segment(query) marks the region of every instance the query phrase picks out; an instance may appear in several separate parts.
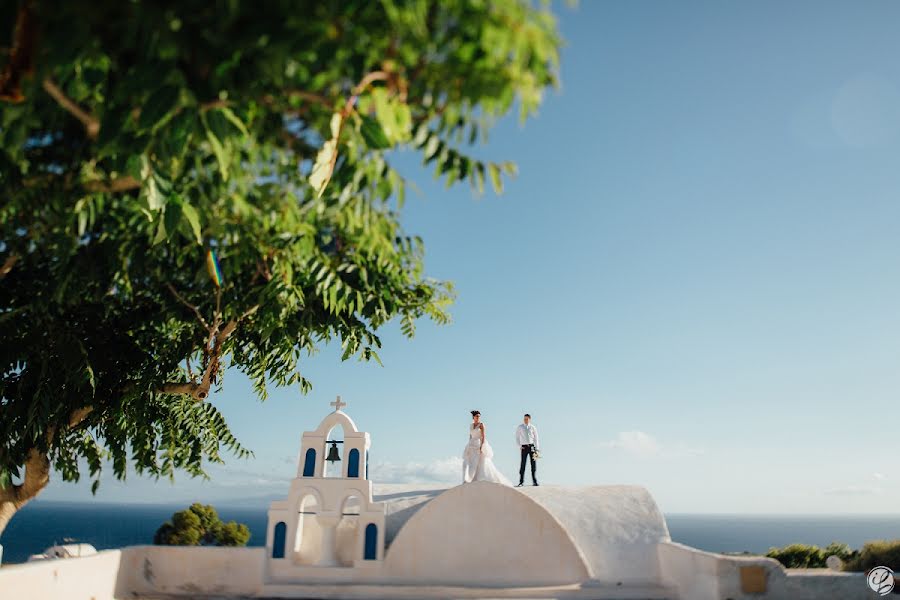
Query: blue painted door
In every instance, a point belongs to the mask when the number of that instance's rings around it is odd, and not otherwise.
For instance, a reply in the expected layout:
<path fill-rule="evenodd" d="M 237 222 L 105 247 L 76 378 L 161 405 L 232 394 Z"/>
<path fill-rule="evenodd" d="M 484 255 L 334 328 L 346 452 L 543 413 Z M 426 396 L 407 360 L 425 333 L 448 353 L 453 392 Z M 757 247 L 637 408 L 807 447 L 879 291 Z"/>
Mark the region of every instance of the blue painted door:
<path fill-rule="evenodd" d="M 279 559 L 284 558 L 285 554 L 286 528 L 286 525 L 283 521 L 276 524 L 274 531 L 274 536 L 272 554 L 272 559 Z"/>
<path fill-rule="evenodd" d="M 358 449 L 352 449 L 349 454 L 348 461 L 348 478 L 359 478 L 359 459 L 360 457 Z"/>
<path fill-rule="evenodd" d="M 306 453 L 305 458 L 303 473 L 303 477 L 313 477 L 315 473 L 316 459 L 316 452 L 314 448 L 309 448 Z"/>
<path fill-rule="evenodd" d="M 377 541 L 378 533 L 376 524 L 368 524 L 365 530 L 365 536 L 364 559 L 367 560 L 377 560 Z"/>

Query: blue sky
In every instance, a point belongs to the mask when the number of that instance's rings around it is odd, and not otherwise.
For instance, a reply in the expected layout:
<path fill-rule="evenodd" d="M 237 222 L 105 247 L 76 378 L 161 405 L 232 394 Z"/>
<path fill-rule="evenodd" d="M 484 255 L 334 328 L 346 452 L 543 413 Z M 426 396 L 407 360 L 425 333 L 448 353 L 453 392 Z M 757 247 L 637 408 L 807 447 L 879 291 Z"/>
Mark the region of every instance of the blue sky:
<path fill-rule="evenodd" d="M 414 341 L 403 340 L 396 326 L 384 330 L 383 366 L 340 361 L 338 351 L 327 348 L 304 366 L 316 389 L 304 398 L 294 389 L 277 390 L 261 405 L 239 373 L 228 373 L 225 390 L 213 399 L 257 458 L 212 469 L 210 482 L 129 480 L 127 486 L 104 479 L 97 500 L 141 502 L 236 499 L 286 492 L 304 430 L 315 428 L 337 393 L 349 402 L 349 414 L 373 436 L 373 479 L 385 481 L 458 481 L 458 459 L 466 439 L 469 409 L 481 409 L 501 467 L 512 479 L 518 467 L 512 432 L 524 411 L 532 413 L 543 439 L 542 481 L 549 484 L 638 484 L 647 486 L 665 512 L 889 513 L 900 507 L 897 430 L 900 348 L 900 41 L 900 4 L 889 2 L 584 2 L 576 10 L 558 6 L 564 38 L 561 90 L 548 95 L 538 117 L 521 128 L 513 118 L 501 123 L 479 156 L 517 162 L 521 173 L 502 197 L 475 198 L 463 187 L 445 190 L 409 155 L 400 155 L 399 167 L 423 192 L 409 199 L 404 219 L 407 230 L 425 237 L 430 275 L 454 281 L 460 294 L 449 327 L 422 323 Z M 89 485 L 52 482 L 43 499 L 89 499 Z"/>

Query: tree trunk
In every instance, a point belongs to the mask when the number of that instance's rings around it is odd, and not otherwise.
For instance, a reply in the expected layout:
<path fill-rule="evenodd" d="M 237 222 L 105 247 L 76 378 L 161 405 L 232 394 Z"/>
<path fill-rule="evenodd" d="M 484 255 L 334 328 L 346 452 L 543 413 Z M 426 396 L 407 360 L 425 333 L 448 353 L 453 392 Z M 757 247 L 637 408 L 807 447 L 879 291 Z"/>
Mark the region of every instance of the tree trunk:
<path fill-rule="evenodd" d="M 50 464 L 48 455 L 33 448 L 29 453 L 25 465 L 25 476 L 22 483 L 0 491 L 0 537 L 9 522 L 17 511 L 38 495 L 49 484 Z"/>
<path fill-rule="evenodd" d="M 14 502 L 6 496 L 11 496 L 10 490 L 2 490 L 0 493 L 0 514 L 0 536 L 1 536 L 7 525 L 14 515 L 17 509 Z"/>
<path fill-rule="evenodd" d="M 6 489 L 0 488 L 0 537 L 9 522 L 17 511 L 38 495 L 49 484 L 50 472 L 50 462 L 48 453 L 32 447 L 26 456 L 24 478 L 21 484 L 14 485 Z M 86 418 L 94 411 L 90 405 L 76 409 L 69 414 L 68 427 L 73 428 L 84 424 Z M 47 430 L 46 437 L 48 447 L 52 444 L 56 436 L 57 431 L 55 426 Z"/>

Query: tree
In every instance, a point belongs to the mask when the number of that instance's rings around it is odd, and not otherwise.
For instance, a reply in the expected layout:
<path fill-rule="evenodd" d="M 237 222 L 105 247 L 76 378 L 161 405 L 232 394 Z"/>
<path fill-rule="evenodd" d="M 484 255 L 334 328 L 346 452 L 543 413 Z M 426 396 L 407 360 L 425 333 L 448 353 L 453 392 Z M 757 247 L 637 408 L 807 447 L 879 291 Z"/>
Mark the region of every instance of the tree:
<path fill-rule="evenodd" d="M 153 543 L 159 545 L 205 545 L 228 546 L 245 546 L 250 538 L 249 528 L 244 524 L 239 524 L 234 521 L 225 523 L 220 520 L 216 511 L 212 506 L 195 503 L 188 509 L 174 513 L 171 521 L 165 522 L 155 533 Z"/>
<path fill-rule="evenodd" d="M 0 533 L 15 511 L 45 487 L 54 468 L 66 480 L 77 480 L 85 469 L 97 487 L 102 466 L 110 460 L 115 477 L 125 478 L 129 464 L 135 473 L 170 477 L 177 468 L 202 477 L 204 462 L 221 462 L 221 451 L 247 456 L 210 400 L 229 365 L 250 377 L 261 400 L 270 384 L 311 389 L 300 368 L 301 357 L 329 340 L 340 341 L 344 359 L 378 360 L 379 328 L 395 318 L 409 337 L 422 316 L 445 323 L 453 287 L 424 275 L 422 240 L 400 227 L 406 183 L 390 164 L 397 150 L 416 152 L 449 185 L 465 180 L 480 193 L 488 180 L 498 193 L 514 165 L 481 161 L 470 154 L 499 118 L 517 106 L 522 120 L 538 108 L 543 90 L 555 83 L 559 41 L 553 14 L 524 0 L 378 0 L 233 2 L 97 0 L 89 7 L 60 0 L 22 0 L 0 6 L 0 32 L 10 32 L 0 83 L 0 341 Z"/>

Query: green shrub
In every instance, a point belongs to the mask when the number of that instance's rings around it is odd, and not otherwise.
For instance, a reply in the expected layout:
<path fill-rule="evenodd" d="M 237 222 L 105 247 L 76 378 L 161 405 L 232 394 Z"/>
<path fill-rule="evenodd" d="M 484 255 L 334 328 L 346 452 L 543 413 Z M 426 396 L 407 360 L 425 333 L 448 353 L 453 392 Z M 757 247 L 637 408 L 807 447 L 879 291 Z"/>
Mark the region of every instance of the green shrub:
<path fill-rule="evenodd" d="M 859 551 L 851 549 L 849 545 L 838 542 L 832 542 L 823 550 L 826 561 L 829 556 L 834 555 L 841 559 L 845 564 L 849 561 L 856 557 Z"/>
<path fill-rule="evenodd" d="M 212 506 L 195 503 L 188 509 L 174 513 L 171 521 L 166 522 L 160 526 L 154 536 L 153 543 L 157 545 L 171 545 L 188 546 L 205 545 L 228 546 L 245 546 L 249 540 L 251 535 L 249 529 L 246 525 L 231 521 L 226 524 L 221 521 L 216 511 Z"/>
<path fill-rule="evenodd" d="M 845 565 L 844 570 L 849 571 L 867 571 L 877 566 L 885 566 L 891 568 L 896 572 L 900 571 L 900 539 L 894 540 L 879 540 L 866 542 L 863 547 L 859 552 L 855 553 Z"/>
<path fill-rule="evenodd" d="M 824 550 L 815 545 L 797 544 L 791 544 L 781 548 L 772 548 L 767 552 L 766 556 L 778 560 L 781 564 L 787 568 L 818 568 L 825 567 L 825 560 L 828 556 Z"/>
<path fill-rule="evenodd" d="M 240 524 L 233 521 L 221 524 L 217 532 L 218 545 L 223 546 L 245 546 L 249 540 L 251 535 L 248 527 L 244 524 Z"/>

